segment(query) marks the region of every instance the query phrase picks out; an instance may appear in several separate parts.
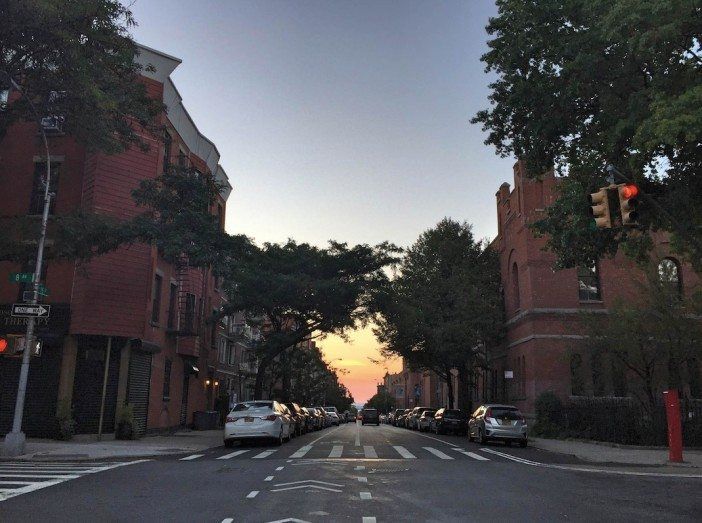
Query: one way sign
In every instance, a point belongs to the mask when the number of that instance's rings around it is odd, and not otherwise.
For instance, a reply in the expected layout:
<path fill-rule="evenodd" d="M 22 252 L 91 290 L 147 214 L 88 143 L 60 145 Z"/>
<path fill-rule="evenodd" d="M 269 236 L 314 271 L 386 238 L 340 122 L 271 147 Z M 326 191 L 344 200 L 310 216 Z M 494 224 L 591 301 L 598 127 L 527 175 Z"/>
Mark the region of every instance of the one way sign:
<path fill-rule="evenodd" d="M 38 305 L 17 304 L 13 304 L 11 314 L 11 316 L 16 317 L 49 317 L 50 313 L 50 305 L 36 304 Z"/>

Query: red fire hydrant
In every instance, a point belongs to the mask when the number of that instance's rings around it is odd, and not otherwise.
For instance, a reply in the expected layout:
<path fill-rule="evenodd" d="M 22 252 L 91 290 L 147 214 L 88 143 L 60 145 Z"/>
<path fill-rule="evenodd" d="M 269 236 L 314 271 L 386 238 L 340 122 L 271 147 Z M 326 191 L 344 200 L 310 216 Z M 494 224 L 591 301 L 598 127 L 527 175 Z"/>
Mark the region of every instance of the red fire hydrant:
<path fill-rule="evenodd" d="M 664 400 L 665 404 L 668 429 L 669 459 L 670 462 L 683 462 L 682 451 L 682 435 L 681 418 L 679 396 L 677 390 L 669 390 L 663 392 Z"/>

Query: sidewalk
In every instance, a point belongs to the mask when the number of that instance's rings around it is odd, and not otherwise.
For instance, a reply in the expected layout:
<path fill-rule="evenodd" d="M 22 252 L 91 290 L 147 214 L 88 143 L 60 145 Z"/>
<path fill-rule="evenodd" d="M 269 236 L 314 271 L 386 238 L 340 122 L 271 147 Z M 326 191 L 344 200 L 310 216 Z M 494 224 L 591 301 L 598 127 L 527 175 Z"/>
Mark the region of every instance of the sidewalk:
<path fill-rule="evenodd" d="M 668 462 L 668 448 L 655 449 L 647 448 L 617 447 L 601 442 L 590 442 L 570 440 L 561 440 L 529 437 L 529 441 L 533 447 L 552 452 L 563 454 L 573 455 L 584 461 L 595 463 L 614 463 L 631 465 L 666 466 L 673 466 L 702 468 L 702 450 L 683 450 L 683 464 Z"/>
<path fill-rule="evenodd" d="M 0 457 L 0 460 L 30 460 L 69 461 L 134 458 L 141 457 L 149 457 L 199 451 L 209 448 L 222 445 L 222 431 L 219 429 L 206 431 L 181 431 L 171 435 L 146 437 L 136 440 L 84 441 L 58 441 L 42 439 L 28 439 L 26 446 L 26 454 L 14 458 Z"/>

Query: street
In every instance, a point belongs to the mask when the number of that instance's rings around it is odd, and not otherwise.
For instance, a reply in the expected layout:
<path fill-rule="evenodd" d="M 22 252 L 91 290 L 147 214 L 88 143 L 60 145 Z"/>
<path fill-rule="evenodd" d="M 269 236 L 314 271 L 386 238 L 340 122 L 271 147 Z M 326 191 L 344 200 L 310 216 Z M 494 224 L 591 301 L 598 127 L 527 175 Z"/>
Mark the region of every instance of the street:
<path fill-rule="evenodd" d="M 301 436 L 279 447 L 250 443 L 227 450 L 223 445 L 195 454 L 177 455 L 130 463 L 96 464 L 62 464 L 3 462 L 0 466 L 0 493 L 12 496 L 12 488 L 26 490 L 0 502 L 0 519 L 4 522 L 35 520 L 70 521 L 242 521 L 262 522 L 294 520 L 311 521 L 492 521 L 496 518 L 523 521 L 550 520 L 592 521 L 597 520 L 638 521 L 644 519 L 697 520 L 702 503 L 699 496 L 699 478 L 648 476 L 634 470 L 620 473 L 618 469 L 603 467 L 601 472 L 567 469 L 587 467 L 574 458 L 530 448 L 508 448 L 501 444 L 478 445 L 462 437 L 419 433 L 386 425 L 368 426 L 352 423 Z M 31 487 L 31 482 L 50 482 L 45 488 Z"/>

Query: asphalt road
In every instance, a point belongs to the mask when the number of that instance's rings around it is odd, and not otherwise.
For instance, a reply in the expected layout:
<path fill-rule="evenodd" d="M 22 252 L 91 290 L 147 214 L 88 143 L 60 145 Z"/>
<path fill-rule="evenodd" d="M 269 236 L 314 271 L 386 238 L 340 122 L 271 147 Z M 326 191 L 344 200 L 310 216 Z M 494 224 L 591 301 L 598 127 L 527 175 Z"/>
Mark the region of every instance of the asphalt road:
<path fill-rule="evenodd" d="M 469 443 L 466 437 L 428 435 L 384 425 L 378 427 L 350 424 L 299 437 L 282 446 L 246 445 L 232 449 L 217 447 L 197 454 L 174 456 L 124 465 L 106 464 L 0 464 L 0 501 L 4 491 L 7 498 L 0 502 L 0 521 L 117 521 L 278 522 L 290 519 L 304 521 L 350 521 L 364 523 L 399 521 L 640 521 L 644 520 L 699 521 L 702 513 L 701 479 L 628 475 L 572 470 L 583 467 L 574 458 L 533 449 Z M 34 487 L 32 474 L 54 476 L 44 488 Z"/>

